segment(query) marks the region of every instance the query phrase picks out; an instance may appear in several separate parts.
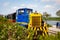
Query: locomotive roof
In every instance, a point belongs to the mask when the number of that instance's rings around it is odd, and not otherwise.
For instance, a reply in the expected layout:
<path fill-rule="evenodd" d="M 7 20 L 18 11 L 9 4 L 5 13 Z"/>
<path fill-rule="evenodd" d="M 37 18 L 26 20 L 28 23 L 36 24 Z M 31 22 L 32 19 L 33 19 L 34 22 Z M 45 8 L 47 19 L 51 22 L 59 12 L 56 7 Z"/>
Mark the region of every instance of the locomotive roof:
<path fill-rule="evenodd" d="M 33 10 L 30 8 L 21 8 L 17 10 L 23 10 L 27 9 L 28 10 Z"/>

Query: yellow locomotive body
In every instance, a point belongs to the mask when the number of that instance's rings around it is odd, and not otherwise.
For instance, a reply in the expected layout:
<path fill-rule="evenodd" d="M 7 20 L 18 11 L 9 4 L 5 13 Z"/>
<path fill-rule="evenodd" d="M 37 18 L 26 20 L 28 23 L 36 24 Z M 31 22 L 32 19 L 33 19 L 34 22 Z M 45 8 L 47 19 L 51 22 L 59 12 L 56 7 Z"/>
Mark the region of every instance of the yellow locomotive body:
<path fill-rule="evenodd" d="M 43 23 L 42 14 L 40 13 L 34 12 L 36 13 L 31 13 L 29 16 L 29 20 L 28 29 L 31 29 L 35 31 L 37 36 L 38 35 L 40 34 L 44 36 L 45 34 L 46 36 L 48 32 L 47 28 L 47 24 L 44 22 L 43 24 L 42 21 Z"/>

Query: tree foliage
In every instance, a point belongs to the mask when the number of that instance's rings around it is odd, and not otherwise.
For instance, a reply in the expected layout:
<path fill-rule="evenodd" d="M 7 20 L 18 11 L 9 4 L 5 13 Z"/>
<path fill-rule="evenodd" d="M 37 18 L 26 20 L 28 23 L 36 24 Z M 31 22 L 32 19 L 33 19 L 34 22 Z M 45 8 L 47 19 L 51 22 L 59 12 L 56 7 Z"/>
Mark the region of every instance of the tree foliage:
<path fill-rule="evenodd" d="M 60 16 L 60 11 L 59 9 L 56 13 L 57 16 Z"/>
<path fill-rule="evenodd" d="M 51 15 L 46 12 L 44 12 L 43 15 L 45 17 L 50 17 Z"/>

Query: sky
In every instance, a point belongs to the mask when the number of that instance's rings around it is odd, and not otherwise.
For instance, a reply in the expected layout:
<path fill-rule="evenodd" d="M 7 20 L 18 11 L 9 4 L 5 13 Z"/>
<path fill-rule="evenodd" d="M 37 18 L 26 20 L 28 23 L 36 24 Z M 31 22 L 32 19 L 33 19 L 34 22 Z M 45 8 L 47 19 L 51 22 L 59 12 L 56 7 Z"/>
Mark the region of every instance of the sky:
<path fill-rule="evenodd" d="M 0 0 L 0 14 L 1 14 L 5 15 L 10 14 L 14 12 L 16 12 L 17 9 L 22 8 L 30 8 L 34 10 L 32 11 L 36 11 L 41 13 L 42 15 L 44 11 L 45 12 L 48 12 L 46 13 L 51 14 L 51 16 L 55 17 L 56 15 L 56 13 L 59 9 L 60 11 L 60 0 Z"/>

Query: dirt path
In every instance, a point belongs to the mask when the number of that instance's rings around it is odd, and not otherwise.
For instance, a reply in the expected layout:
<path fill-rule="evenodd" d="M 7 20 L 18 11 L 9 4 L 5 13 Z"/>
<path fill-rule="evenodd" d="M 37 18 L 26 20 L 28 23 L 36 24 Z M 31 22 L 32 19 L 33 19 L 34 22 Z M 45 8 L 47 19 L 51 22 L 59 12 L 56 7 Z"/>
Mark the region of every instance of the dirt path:
<path fill-rule="evenodd" d="M 55 27 L 57 26 L 56 25 L 52 25 L 54 26 L 48 28 L 49 35 L 50 34 L 57 34 L 55 33 L 60 32 L 60 29 Z"/>

